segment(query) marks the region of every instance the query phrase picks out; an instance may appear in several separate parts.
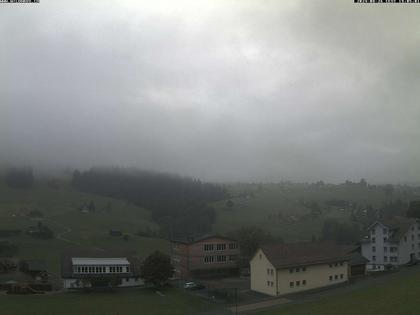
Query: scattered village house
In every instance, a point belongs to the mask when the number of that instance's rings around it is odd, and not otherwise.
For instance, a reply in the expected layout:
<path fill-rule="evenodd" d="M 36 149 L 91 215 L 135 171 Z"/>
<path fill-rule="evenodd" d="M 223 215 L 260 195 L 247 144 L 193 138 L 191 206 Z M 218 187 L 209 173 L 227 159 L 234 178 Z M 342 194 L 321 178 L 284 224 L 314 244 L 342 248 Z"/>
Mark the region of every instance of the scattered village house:
<path fill-rule="evenodd" d="M 33 259 L 31 260 L 22 260 L 20 263 L 20 271 L 30 275 L 35 279 L 39 280 L 48 278 L 47 267 L 45 260 Z"/>
<path fill-rule="evenodd" d="M 144 283 L 140 276 L 140 260 L 135 257 L 121 254 L 99 253 L 98 252 L 83 254 L 66 254 L 62 256 L 61 269 L 64 289 L 76 289 L 98 287 L 130 287 L 143 285 Z"/>
<path fill-rule="evenodd" d="M 238 262 L 240 251 L 238 244 L 235 240 L 223 236 L 209 235 L 211 236 L 193 237 L 188 237 L 184 239 L 172 239 L 171 246 L 172 253 L 171 258 L 175 271 L 174 278 L 181 279 L 206 278 L 221 276 L 237 275 L 239 271 Z"/>
<path fill-rule="evenodd" d="M 265 246 L 259 248 L 253 257 L 250 262 L 251 276 L 251 290 L 273 296 L 282 295 L 344 283 L 349 280 L 349 264 L 350 256 L 346 248 L 329 243 L 304 243 L 284 244 Z"/>
<path fill-rule="evenodd" d="M 369 260 L 367 267 L 369 271 L 383 270 L 388 267 L 393 267 L 406 264 L 420 259 L 420 220 L 414 218 L 396 217 L 390 220 L 376 221 L 368 227 L 367 234 L 361 243 L 361 252 L 364 257 Z"/>

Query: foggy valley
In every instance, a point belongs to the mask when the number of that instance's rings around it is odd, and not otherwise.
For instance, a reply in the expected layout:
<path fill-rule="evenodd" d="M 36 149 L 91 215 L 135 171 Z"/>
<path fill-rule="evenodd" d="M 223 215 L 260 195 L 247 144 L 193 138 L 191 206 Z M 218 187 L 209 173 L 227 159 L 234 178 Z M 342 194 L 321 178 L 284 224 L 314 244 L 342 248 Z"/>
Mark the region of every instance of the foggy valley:
<path fill-rule="evenodd" d="M 158 0 L 152 1 L 118 0 L 0 1 L 0 314 L 169 314 L 225 315 L 232 314 L 284 315 L 291 314 L 419 314 L 420 248 L 420 120 L 419 91 L 419 1 L 238 0 Z"/>

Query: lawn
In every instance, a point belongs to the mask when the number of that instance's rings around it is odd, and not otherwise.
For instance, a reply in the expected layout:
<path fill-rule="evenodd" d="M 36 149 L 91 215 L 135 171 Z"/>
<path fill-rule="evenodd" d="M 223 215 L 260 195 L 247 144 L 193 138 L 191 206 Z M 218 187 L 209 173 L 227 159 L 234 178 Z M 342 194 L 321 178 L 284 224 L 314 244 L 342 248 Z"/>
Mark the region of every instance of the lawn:
<path fill-rule="evenodd" d="M 261 315 L 305 315 L 309 314 L 314 315 L 371 315 L 375 314 L 388 315 L 415 315 L 420 314 L 420 272 L 409 276 L 405 276 L 397 279 L 393 279 L 386 283 L 346 294 L 342 294 L 326 298 L 313 302 L 309 302 L 302 304 L 285 306 L 276 310 L 263 311 L 256 314 Z"/>
<path fill-rule="evenodd" d="M 178 289 L 169 289 L 164 291 L 164 297 L 150 290 L 146 289 L 121 289 L 113 292 L 91 293 L 78 293 L 74 292 L 53 294 L 42 296 L 12 296 L 0 295 L 0 314 L 15 315 L 63 315 L 86 314 L 93 315 L 97 314 L 104 315 L 133 314 L 156 315 L 183 315 L 194 314 L 215 309 L 215 306 L 200 298 L 191 296 Z"/>
<path fill-rule="evenodd" d="M 42 182 L 38 182 L 33 189 L 10 189 L 0 182 L 0 229 L 21 229 L 23 233 L 19 236 L 6 238 L 5 239 L 17 244 L 19 248 L 18 257 L 24 259 L 39 258 L 47 260 L 49 271 L 55 274 L 59 273 L 60 254 L 64 251 L 78 249 L 92 249 L 99 248 L 107 250 L 117 249 L 130 251 L 144 257 L 153 251 L 158 250 L 169 253 L 169 242 L 165 240 L 156 238 L 146 238 L 135 235 L 138 230 L 147 228 L 156 229 L 156 225 L 152 222 L 150 212 L 144 209 L 120 200 L 82 193 L 73 190 L 69 184 L 64 182 L 59 189 L 52 189 Z M 71 242 L 58 239 L 42 240 L 32 238 L 24 233 L 29 226 L 37 224 L 35 220 L 25 215 L 32 210 L 39 210 L 44 214 L 43 223 L 53 229 L 56 235 L 60 235 Z M 83 213 L 79 211 L 80 205 L 88 203 L 92 200 L 95 204 L 97 210 L 92 213 Z M 126 242 L 122 237 L 113 237 L 109 235 L 109 229 L 119 229 L 125 234 L 130 236 Z"/>

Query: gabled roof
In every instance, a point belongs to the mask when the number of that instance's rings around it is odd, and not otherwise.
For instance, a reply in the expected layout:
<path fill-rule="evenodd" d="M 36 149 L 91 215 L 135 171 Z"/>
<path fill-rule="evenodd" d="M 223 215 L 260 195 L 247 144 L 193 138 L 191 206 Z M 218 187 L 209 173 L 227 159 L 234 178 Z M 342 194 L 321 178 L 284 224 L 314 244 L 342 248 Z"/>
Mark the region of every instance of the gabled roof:
<path fill-rule="evenodd" d="M 74 277 L 73 270 L 73 259 L 88 259 L 92 260 L 99 259 L 97 260 L 109 259 L 111 262 L 115 259 L 123 259 L 127 260 L 130 264 L 130 276 L 140 276 L 140 267 L 142 259 L 136 255 L 133 255 L 132 253 L 124 251 L 106 251 L 84 250 L 81 251 L 70 251 L 66 252 L 61 255 L 61 274 L 62 278 L 67 278 Z"/>
<path fill-rule="evenodd" d="M 171 242 L 186 244 L 191 244 L 199 242 L 213 238 L 217 238 L 226 240 L 230 241 L 235 242 L 237 241 L 233 239 L 225 236 L 209 234 L 205 234 L 207 235 L 190 236 L 178 238 L 175 238 L 171 239 Z"/>
<path fill-rule="evenodd" d="M 21 261 L 21 265 L 23 266 L 25 270 L 30 271 L 46 271 L 47 269 L 47 265 L 45 261 L 43 260 L 35 259 L 31 259 L 33 260 L 25 260 Z"/>
<path fill-rule="evenodd" d="M 386 219 L 378 221 L 375 222 L 368 227 L 368 231 L 369 230 L 374 226 L 377 224 L 381 224 L 393 231 L 392 239 L 395 240 L 399 240 L 409 229 L 412 225 L 420 222 L 420 220 L 416 218 L 411 218 L 399 216 L 397 216 L 390 219 Z"/>
<path fill-rule="evenodd" d="M 88 257 L 74 257 L 73 256 L 72 261 L 73 266 L 77 266 L 78 265 L 82 266 L 89 265 L 129 265 L 129 262 L 126 257 L 102 257 L 100 258 L 96 257 L 92 258 Z"/>
<path fill-rule="evenodd" d="M 301 242 L 303 243 L 280 244 L 263 246 L 261 249 L 271 263 L 276 268 L 285 268 L 295 266 L 311 265 L 325 263 L 331 263 L 341 261 L 350 261 L 350 255 L 348 249 L 342 246 L 338 246 L 331 242 Z"/>

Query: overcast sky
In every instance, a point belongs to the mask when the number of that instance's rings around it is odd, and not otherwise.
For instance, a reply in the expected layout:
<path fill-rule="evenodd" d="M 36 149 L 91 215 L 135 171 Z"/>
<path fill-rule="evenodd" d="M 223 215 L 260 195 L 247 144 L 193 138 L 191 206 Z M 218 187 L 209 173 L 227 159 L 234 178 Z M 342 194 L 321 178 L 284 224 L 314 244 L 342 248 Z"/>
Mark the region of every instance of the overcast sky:
<path fill-rule="evenodd" d="M 351 0 L 206 1 L 70 0 L 41 0 L 41 4 L 0 4 L 0 164 L 31 165 L 38 168 L 71 166 L 85 168 L 97 165 L 119 165 L 166 171 L 217 181 L 312 181 L 319 180 L 340 182 L 365 178 L 370 182 L 420 182 L 420 9 L 416 4 L 357 5 Z"/>

